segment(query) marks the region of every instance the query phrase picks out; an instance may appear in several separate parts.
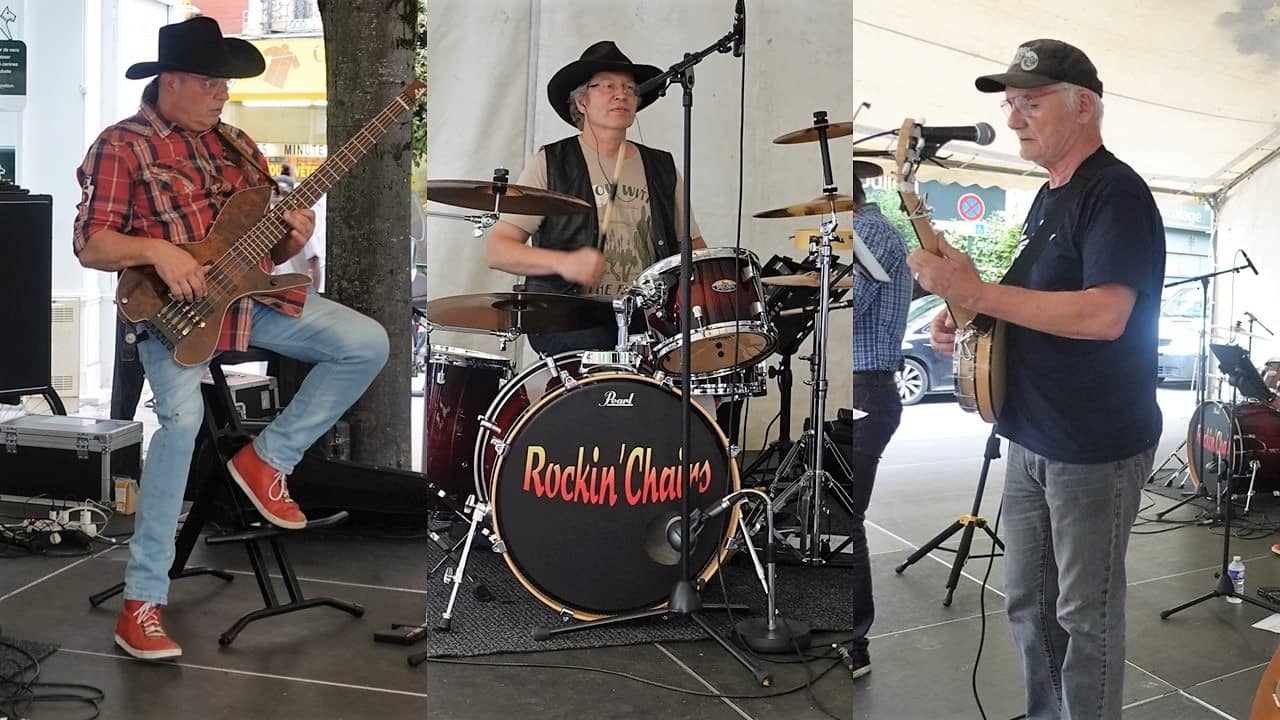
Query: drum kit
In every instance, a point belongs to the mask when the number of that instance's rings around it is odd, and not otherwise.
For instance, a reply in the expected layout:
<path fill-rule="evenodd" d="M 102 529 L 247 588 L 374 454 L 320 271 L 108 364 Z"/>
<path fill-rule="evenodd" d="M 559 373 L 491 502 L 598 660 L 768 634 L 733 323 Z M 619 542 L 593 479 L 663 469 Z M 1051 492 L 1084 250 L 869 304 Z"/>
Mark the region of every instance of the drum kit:
<path fill-rule="evenodd" d="M 1188 500 L 1206 496 L 1207 483 L 1220 481 L 1217 491 L 1219 502 L 1225 494 L 1244 494 L 1246 514 L 1255 491 L 1280 491 L 1280 414 L 1273 402 L 1280 387 L 1280 360 L 1269 360 L 1260 371 L 1252 362 L 1250 352 L 1253 339 L 1265 337 L 1253 332 L 1254 317 L 1248 312 L 1250 328 L 1245 330 L 1242 322 L 1232 326 L 1213 327 L 1213 340 L 1227 340 L 1223 343 L 1211 342 L 1209 348 L 1217 359 L 1221 373 L 1215 377 L 1231 386 L 1230 400 L 1224 399 L 1220 381 L 1216 399 L 1200 397 L 1189 423 L 1185 442 L 1186 462 L 1183 470 L 1194 487 Z M 1234 343 L 1242 339 L 1248 339 L 1247 348 Z"/>
<path fill-rule="evenodd" d="M 691 368 L 689 394 L 735 401 L 767 394 L 765 362 L 779 348 L 794 353 L 802 338 L 780 335 L 779 327 L 812 330 L 812 419 L 825 417 L 827 316 L 838 305 L 831 300 L 851 288 L 853 270 L 882 281 L 888 278 L 853 234 L 837 232 L 837 214 L 853 209 L 852 198 L 837 194 L 830 178 L 826 139 L 851 133 L 852 123 L 829 124 L 824 113 L 816 113 L 814 126 L 775 139 L 779 145 L 820 141 L 826 173 L 822 197 L 757 213 L 758 218 L 821 216 L 820 229 L 805 239 L 811 255 L 804 263 L 771 261 L 769 277 L 755 253 L 737 246 L 694 250 L 690 281 L 692 322 L 687 346 L 681 335 L 678 255 L 650 265 L 619 298 L 516 292 L 463 294 L 426 302 L 427 329 L 477 333 L 496 338 L 503 350 L 520 336 L 617 325 L 616 348 L 542 356 L 520 371 L 504 355 L 427 344 L 424 467 L 440 514 L 467 523 L 467 531 L 446 544 L 447 553 L 431 572 L 452 563 L 443 576 L 452 591 L 439 628 L 448 631 L 470 554 L 478 541 L 501 553 L 520 585 L 564 619 L 594 620 L 663 606 L 681 574 L 679 542 L 670 539 L 684 494 L 703 521 L 690 551 L 690 567 L 703 585 L 732 551 L 747 550 L 772 601 L 772 593 L 750 539 L 765 527 L 764 502 L 745 512 L 722 506 L 742 487 L 735 448 L 705 405 L 691 402 L 689 459 L 682 458 L 679 416 L 682 409 L 680 369 L 687 354 Z M 824 423 L 814 422 L 779 467 L 770 488 L 775 509 L 795 501 L 799 528 L 790 528 L 806 564 L 825 564 L 831 551 L 824 492 L 835 492 L 851 514 L 849 495 L 823 469 Z M 429 214 L 471 222 L 477 234 L 494 225 L 500 212 L 547 215 L 589 212 L 590 206 L 578 198 L 509 183 L 507 171 L 499 169 L 491 181 L 428 180 L 429 201 L 478 210 L 479 214 Z M 853 249 L 854 264 L 836 263 L 832 247 Z"/>

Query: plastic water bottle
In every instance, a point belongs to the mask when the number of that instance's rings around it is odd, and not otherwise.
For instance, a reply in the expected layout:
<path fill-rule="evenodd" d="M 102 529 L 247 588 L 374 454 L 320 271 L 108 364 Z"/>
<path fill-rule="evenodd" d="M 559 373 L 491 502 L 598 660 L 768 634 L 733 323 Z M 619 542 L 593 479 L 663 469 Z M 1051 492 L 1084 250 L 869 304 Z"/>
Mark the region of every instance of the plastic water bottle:
<path fill-rule="evenodd" d="M 1228 566 L 1227 571 L 1234 587 L 1235 593 L 1242 596 L 1245 592 L 1245 566 L 1240 555 L 1235 555 Z M 1227 597 L 1228 602 L 1235 604 L 1239 604 L 1243 601 L 1238 597 Z"/>

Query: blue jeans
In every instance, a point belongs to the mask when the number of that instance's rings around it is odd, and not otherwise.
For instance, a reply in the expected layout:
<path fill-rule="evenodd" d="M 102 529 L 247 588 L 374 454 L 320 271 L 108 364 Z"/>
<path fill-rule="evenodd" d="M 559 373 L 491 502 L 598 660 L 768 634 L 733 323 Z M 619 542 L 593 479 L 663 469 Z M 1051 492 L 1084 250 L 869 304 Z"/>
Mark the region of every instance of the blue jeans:
<path fill-rule="evenodd" d="M 875 616 L 871 567 L 865 528 L 865 515 L 870 503 L 879 464 L 885 449 L 900 423 L 902 412 L 901 398 L 895 382 L 865 382 L 854 378 L 853 407 L 868 412 L 867 416 L 852 422 L 852 441 L 849 454 L 854 510 L 850 531 L 852 556 L 853 634 L 851 649 L 856 659 L 868 659 L 868 636 Z"/>
<path fill-rule="evenodd" d="M 276 469 L 290 474 L 305 452 L 363 393 L 386 362 L 390 344 L 381 324 L 344 306 L 309 292 L 302 316 L 296 319 L 254 303 L 251 345 L 315 364 L 287 408 L 255 438 L 254 447 L 259 456 Z M 165 605 L 169 586 L 169 571 L 175 557 L 175 535 L 196 437 L 202 425 L 204 406 L 200 386 L 207 364 L 191 368 L 178 365 L 160 341 L 150 337 L 138 344 L 138 352 L 155 397 L 155 411 L 160 424 L 150 443 L 142 475 L 134 535 L 130 543 L 131 557 L 125 572 L 125 598 Z"/>
<path fill-rule="evenodd" d="M 1137 513 L 1141 488 L 1153 464 L 1155 447 L 1131 457 L 1108 463 L 1081 465 L 1050 460 L 1011 442 L 1008 456 L 1004 501 L 1005 564 L 1008 619 L 1024 669 L 1027 720 L 1113 718 L 1121 716 L 1125 652 L 1125 558 L 1130 530 Z"/>

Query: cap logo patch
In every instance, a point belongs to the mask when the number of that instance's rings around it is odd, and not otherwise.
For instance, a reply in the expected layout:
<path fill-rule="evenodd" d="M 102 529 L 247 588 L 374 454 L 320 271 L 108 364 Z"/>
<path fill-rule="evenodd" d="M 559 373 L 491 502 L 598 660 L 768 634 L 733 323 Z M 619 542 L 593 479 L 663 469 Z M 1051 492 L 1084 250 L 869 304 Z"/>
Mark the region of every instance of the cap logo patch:
<path fill-rule="evenodd" d="M 1038 64 L 1038 55 L 1029 47 L 1024 46 L 1017 49 L 1014 61 L 1023 71 L 1029 72 L 1035 69 Z"/>

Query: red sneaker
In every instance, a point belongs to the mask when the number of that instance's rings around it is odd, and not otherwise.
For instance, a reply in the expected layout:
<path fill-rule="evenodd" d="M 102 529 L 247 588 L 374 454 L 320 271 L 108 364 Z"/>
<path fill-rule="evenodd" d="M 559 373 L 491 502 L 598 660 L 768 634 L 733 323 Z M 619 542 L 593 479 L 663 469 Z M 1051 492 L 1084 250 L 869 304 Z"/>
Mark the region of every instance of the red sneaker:
<path fill-rule="evenodd" d="M 278 471 L 260 458 L 250 443 L 237 452 L 226 465 L 232 477 L 262 515 L 273 524 L 286 529 L 303 529 L 306 525 L 306 517 L 289 495 L 284 473 Z"/>
<path fill-rule="evenodd" d="M 125 599 L 122 611 L 118 618 L 114 638 L 117 645 L 134 657 L 145 660 L 155 660 L 179 657 L 182 653 L 182 648 L 168 636 L 161 623 L 161 606 L 152 603 Z"/>

